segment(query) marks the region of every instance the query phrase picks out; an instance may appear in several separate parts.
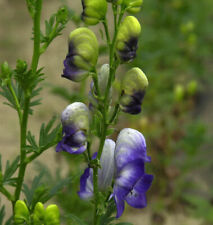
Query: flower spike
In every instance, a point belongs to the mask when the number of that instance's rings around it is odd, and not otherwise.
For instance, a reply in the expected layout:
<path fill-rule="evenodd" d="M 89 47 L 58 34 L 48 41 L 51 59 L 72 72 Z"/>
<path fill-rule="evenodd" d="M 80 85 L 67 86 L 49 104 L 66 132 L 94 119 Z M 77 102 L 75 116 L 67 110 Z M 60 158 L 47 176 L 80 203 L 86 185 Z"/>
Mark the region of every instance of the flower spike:
<path fill-rule="evenodd" d="M 98 57 L 98 43 L 97 39 L 95 35 L 90 29 L 83 27 L 75 30 L 70 33 L 69 40 L 69 51 L 64 62 L 64 68 L 62 76 L 73 81 L 79 82 L 88 76 L 89 72 L 93 70 L 96 65 Z"/>
<path fill-rule="evenodd" d="M 107 4 L 106 0 L 82 0 L 83 11 L 81 16 L 83 21 L 88 25 L 95 25 L 105 18 L 106 13 L 107 9 Z"/>
<path fill-rule="evenodd" d="M 124 77 L 122 81 L 122 95 L 120 105 L 122 110 L 127 113 L 133 114 L 137 114 L 141 112 L 141 105 L 145 94 L 145 90 L 148 85 L 148 81 L 146 75 L 137 67 L 135 67 L 131 69 L 124 75 Z"/>
<path fill-rule="evenodd" d="M 116 42 L 116 46 L 118 57 L 119 57 L 121 62 L 123 62 L 123 63 L 132 61 L 136 56 L 136 51 L 138 47 L 137 45 L 138 43 L 138 39 L 141 31 L 141 27 L 140 24 L 137 19 L 133 16 L 127 16 L 122 23 L 118 31 L 117 39 Z"/>
<path fill-rule="evenodd" d="M 76 102 L 67 106 L 65 110 L 62 113 L 61 119 L 63 128 L 63 133 L 64 135 L 62 139 L 58 144 L 56 148 L 57 153 L 58 152 L 63 150 L 71 154 L 79 154 L 85 151 L 87 146 L 86 137 L 87 132 L 89 128 L 89 111 L 86 105 L 80 102 Z"/>

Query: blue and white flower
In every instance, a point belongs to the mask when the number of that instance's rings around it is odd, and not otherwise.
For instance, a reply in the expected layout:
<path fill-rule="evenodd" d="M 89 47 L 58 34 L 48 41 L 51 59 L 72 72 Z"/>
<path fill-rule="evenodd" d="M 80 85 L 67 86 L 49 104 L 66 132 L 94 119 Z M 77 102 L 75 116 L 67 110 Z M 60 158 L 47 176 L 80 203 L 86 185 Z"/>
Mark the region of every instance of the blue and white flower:
<path fill-rule="evenodd" d="M 153 179 L 153 175 L 145 174 L 145 163 L 151 161 L 151 158 L 147 155 L 145 138 L 141 133 L 136 130 L 130 128 L 126 128 L 121 131 L 117 139 L 116 145 L 111 139 L 106 139 L 101 158 L 101 169 L 98 170 L 98 182 L 99 190 L 104 191 L 111 186 L 114 178 L 113 194 L 112 192 L 111 198 L 114 198 L 117 209 L 117 218 L 121 216 L 124 210 L 125 205 L 125 201 L 131 206 L 135 208 L 141 208 L 146 207 L 147 203 L 145 194 L 150 187 Z M 83 199 L 91 199 L 93 196 L 93 168 L 87 168 L 81 178 L 80 183 L 80 187 L 79 196 Z M 92 157 L 95 158 L 96 154 Z"/>
<path fill-rule="evenodd" d="M 57 144 L 56 150 L 57 152 L 61 151 L 65 151 L 71 154 L 79 154 L 85 151 L 87 147 L 87 139 L 86 135 L 89 128 L 89 111 L 87 107 L 84 103 L 79 102 L 75 102 L 67 106 L 65 110 L 62 113 L 61 118 L 63 129 L 63 137 L 61 141 Z"/>
<path fill-rule="evenodd" d="M 98 186 L 100 191 L 105 191 L 111 186 L 114 174 L 115 167 L 114 162 L 114 157 L 115 143 L 114 141 L 110 139 L 106 139 L 104 145 L 100 162 L 101 167 L 102 168 L 98 169 Z M 80 183 L 80 190 L 78 193 L 80 197 L 81 198 L 87 200 L 93 197 L 93 170 L 92 168 L 88 168 L 83 172 L 85 173 L 81 176 Z M 97 155 L 97 153 L 93 154 L 93 159 L 95 159 Z"/>
<path fill-rule="evenodd" d="M 146 207 L 146 198 L 145 194 L 151 185 L 153 179 L 153 175 L 145 174 L 145 162 L 150 162 L 151 158 L 147 155 L 145 138 L 141 133 L 136 130 L 129 128 L 124 128 L 120 133 L 117 139 L 115 151 L 115 169 L 116 167 L 113 194 L 117 209 L 117 218 L 121 216 L 124 210 L 125 201 L 131 206 L 135 208 L 141 208 Z"/>

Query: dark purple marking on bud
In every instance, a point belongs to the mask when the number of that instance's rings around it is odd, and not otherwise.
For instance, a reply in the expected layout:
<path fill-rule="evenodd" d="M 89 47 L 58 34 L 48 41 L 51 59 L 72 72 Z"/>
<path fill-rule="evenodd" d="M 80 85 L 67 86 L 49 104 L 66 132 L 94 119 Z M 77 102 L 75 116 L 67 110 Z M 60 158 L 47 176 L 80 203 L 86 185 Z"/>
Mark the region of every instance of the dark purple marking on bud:
<path fill-rule="evenodd" d="M 130 103 L 124 106 L 124 110 L 123 111 L 127 113 L 134 114 L 139 114 L 141 111 L 141 106 L 143 99 L 145 95 L 145 91 L 137 91 L 139 92 L 135 92 L 131 97 L 131 99 Z"/>
<path fill-rule="evenodd" d="M 63 74 L 61 76 L 70 80 L 75 80 L 75 76 L 79 73 L 79 69 L 74 63 L 74 57 L 77 53 L 75 52 L 75 48 L 73 43 L 71 42 L 69 42 L 69 46 L 68 53 L 64 61 L 64 67 Z"/>
<path fill-rule="evenodd" d="M 125 43 L 125 48 L 123 50 L 119 51 L 119 55 L 122 61 L 125 62 L 129 62 L 133 60 L 136 56 L 136 52 L 138 47 L 138 39 L 137 37 L 133 37 L 131 38 L 126 42 Z"/>
<path fill-rule="evenodd" d="M 56 152 L 65 151 L 71 154 L 79 154 L 85 151 L 86 149 L 86 137 L 84 132 L 83 131 L 75 130 L 77 129 L 71 126 L 64 126 L 63 129 L 63 135 L 64 135 L 62 139 L 58 144 L 56 147 Z"/>
<path fill-rule="evenodd" d="M 84 17 L 86 17 L 85 11 L 86 7 L 84 0 L 80 1 L 82 2 L 83 11 L 81 15 L 81 18 L 84 22 Z"/>

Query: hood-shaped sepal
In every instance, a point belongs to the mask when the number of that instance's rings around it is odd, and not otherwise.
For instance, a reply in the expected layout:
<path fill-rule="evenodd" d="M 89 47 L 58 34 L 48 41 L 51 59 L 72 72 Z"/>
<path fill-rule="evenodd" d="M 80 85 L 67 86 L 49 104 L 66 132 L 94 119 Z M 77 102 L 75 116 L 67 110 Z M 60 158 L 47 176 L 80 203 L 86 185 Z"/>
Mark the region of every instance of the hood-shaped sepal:
<path fill-rule="evenodd" d="M 122 91 L 122 95 L 120 103 L 120 106 L 123 111 L 132 114 L 137 114 L 141 112 L 141 106 L 145 93 L 146 88 L 148 85 L 148 80 L 146 76 L 140 68 L 136 67 L 135 67 L 131 69 L 124 75 L 121 86 Z"/>
<path fill-rule="evenodd" d="M 79 82 L 87 77 L 90 71 L 92 71 L 96 65 L 98 57 L 98 43 L 97 39 L 95 35 L 90 29 L 83 27 L 81 27 L 71 32 L 69 36 L 69 48 L 68 53 L 65 60 L 64 61 L 64 68 L 62 76 L 73 81 Z"/>
<path fill-rule="evenodd" d="M 137 17 L 131 16 L 127 16 L 123 21 L 118 31 L 116 42 L 116 46 L 117 54 L 121 62 L 123 62 L 123 63 L 132 61 L 136 56 L 136 51 L 138 47 L 138 39 L 141 32 L 141 28 L 140 24 L 136 18 Z"/>
<path fill-rule="evenodd" d="M 85 24 L 90 25 L 95 25 L 105 18 L 106 13 L 107 9 L 107 4 L 106 0 L 82 0 L 83 11 L 81 15 L 82 19 L 85 23 Z"/>

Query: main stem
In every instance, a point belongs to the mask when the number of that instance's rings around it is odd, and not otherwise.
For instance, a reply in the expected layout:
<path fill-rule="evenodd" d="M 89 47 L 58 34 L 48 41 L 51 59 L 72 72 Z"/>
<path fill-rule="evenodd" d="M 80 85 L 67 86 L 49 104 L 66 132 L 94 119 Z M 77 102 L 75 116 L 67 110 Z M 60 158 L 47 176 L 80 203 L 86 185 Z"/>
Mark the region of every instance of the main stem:
<path fill-rule="evenodd" d="M 13 203 L 13 207 L 15 203 L 20 197 L 21 190 L 25 174 L 25 172 L 27 164 L 25 160 L 26 156 L 26 152 L 25 148 L 26 144 L 27 124 L 28 124 L 29 109 L 31 97 L 31 93 L 29 89 L 28 93 L 26 90 L 25 94 L 23 114 L 20 131 L 20 164 L 18 176 L 17 186 L 15 192 L 15 200 Z M 34 47 L 31 68 L 33 75 L 36 76 L 36 73 L 39 59 L 40 55 L 40 23 L 42 4 L 42 0 L 37 0 L 36 5 L 34 20 Z"/>
<path fill-rule="evenodd" d="M 107 43 L 110 50 L 109 61 L 109 65 L 110 69 L 109 74 L 109 78 L 107 83 L 107 87 L 105 93 L 105 97 L 103 103 L 104 103 L 102 111 L 103 118 L 102 123 L 102 133 L 100 138 L 100 142 L 97 156 L 97 160 L 99 161 L 101 157 L 106 137 L 107 133 L 108 126 L 109 124 L 107 120 L 107 115 L 109 107 L 109 94 L 112 83 L 114 79 L 116 68 L 115 57 L 115 45 L 117 34 L 124 12 L 122 10 L 119 16 L 118 23 L 116 23 L 117 15 L 117 6 L 116 9 L 114 7 L 113 9 L 115 25 L 114 29 L 115 29 L 114 35 L 111 43 L 108 31 L 108 27 L 106 21 L 106 19 L 103 23 L 107 39 Z M 98 225 L 100 216 L 98 214 L 99 195 L 98 186 L 98 168 L 97 166 L 93 168 L 93 182 L 95 201 L 94 221 L 94 225 Z"/>

